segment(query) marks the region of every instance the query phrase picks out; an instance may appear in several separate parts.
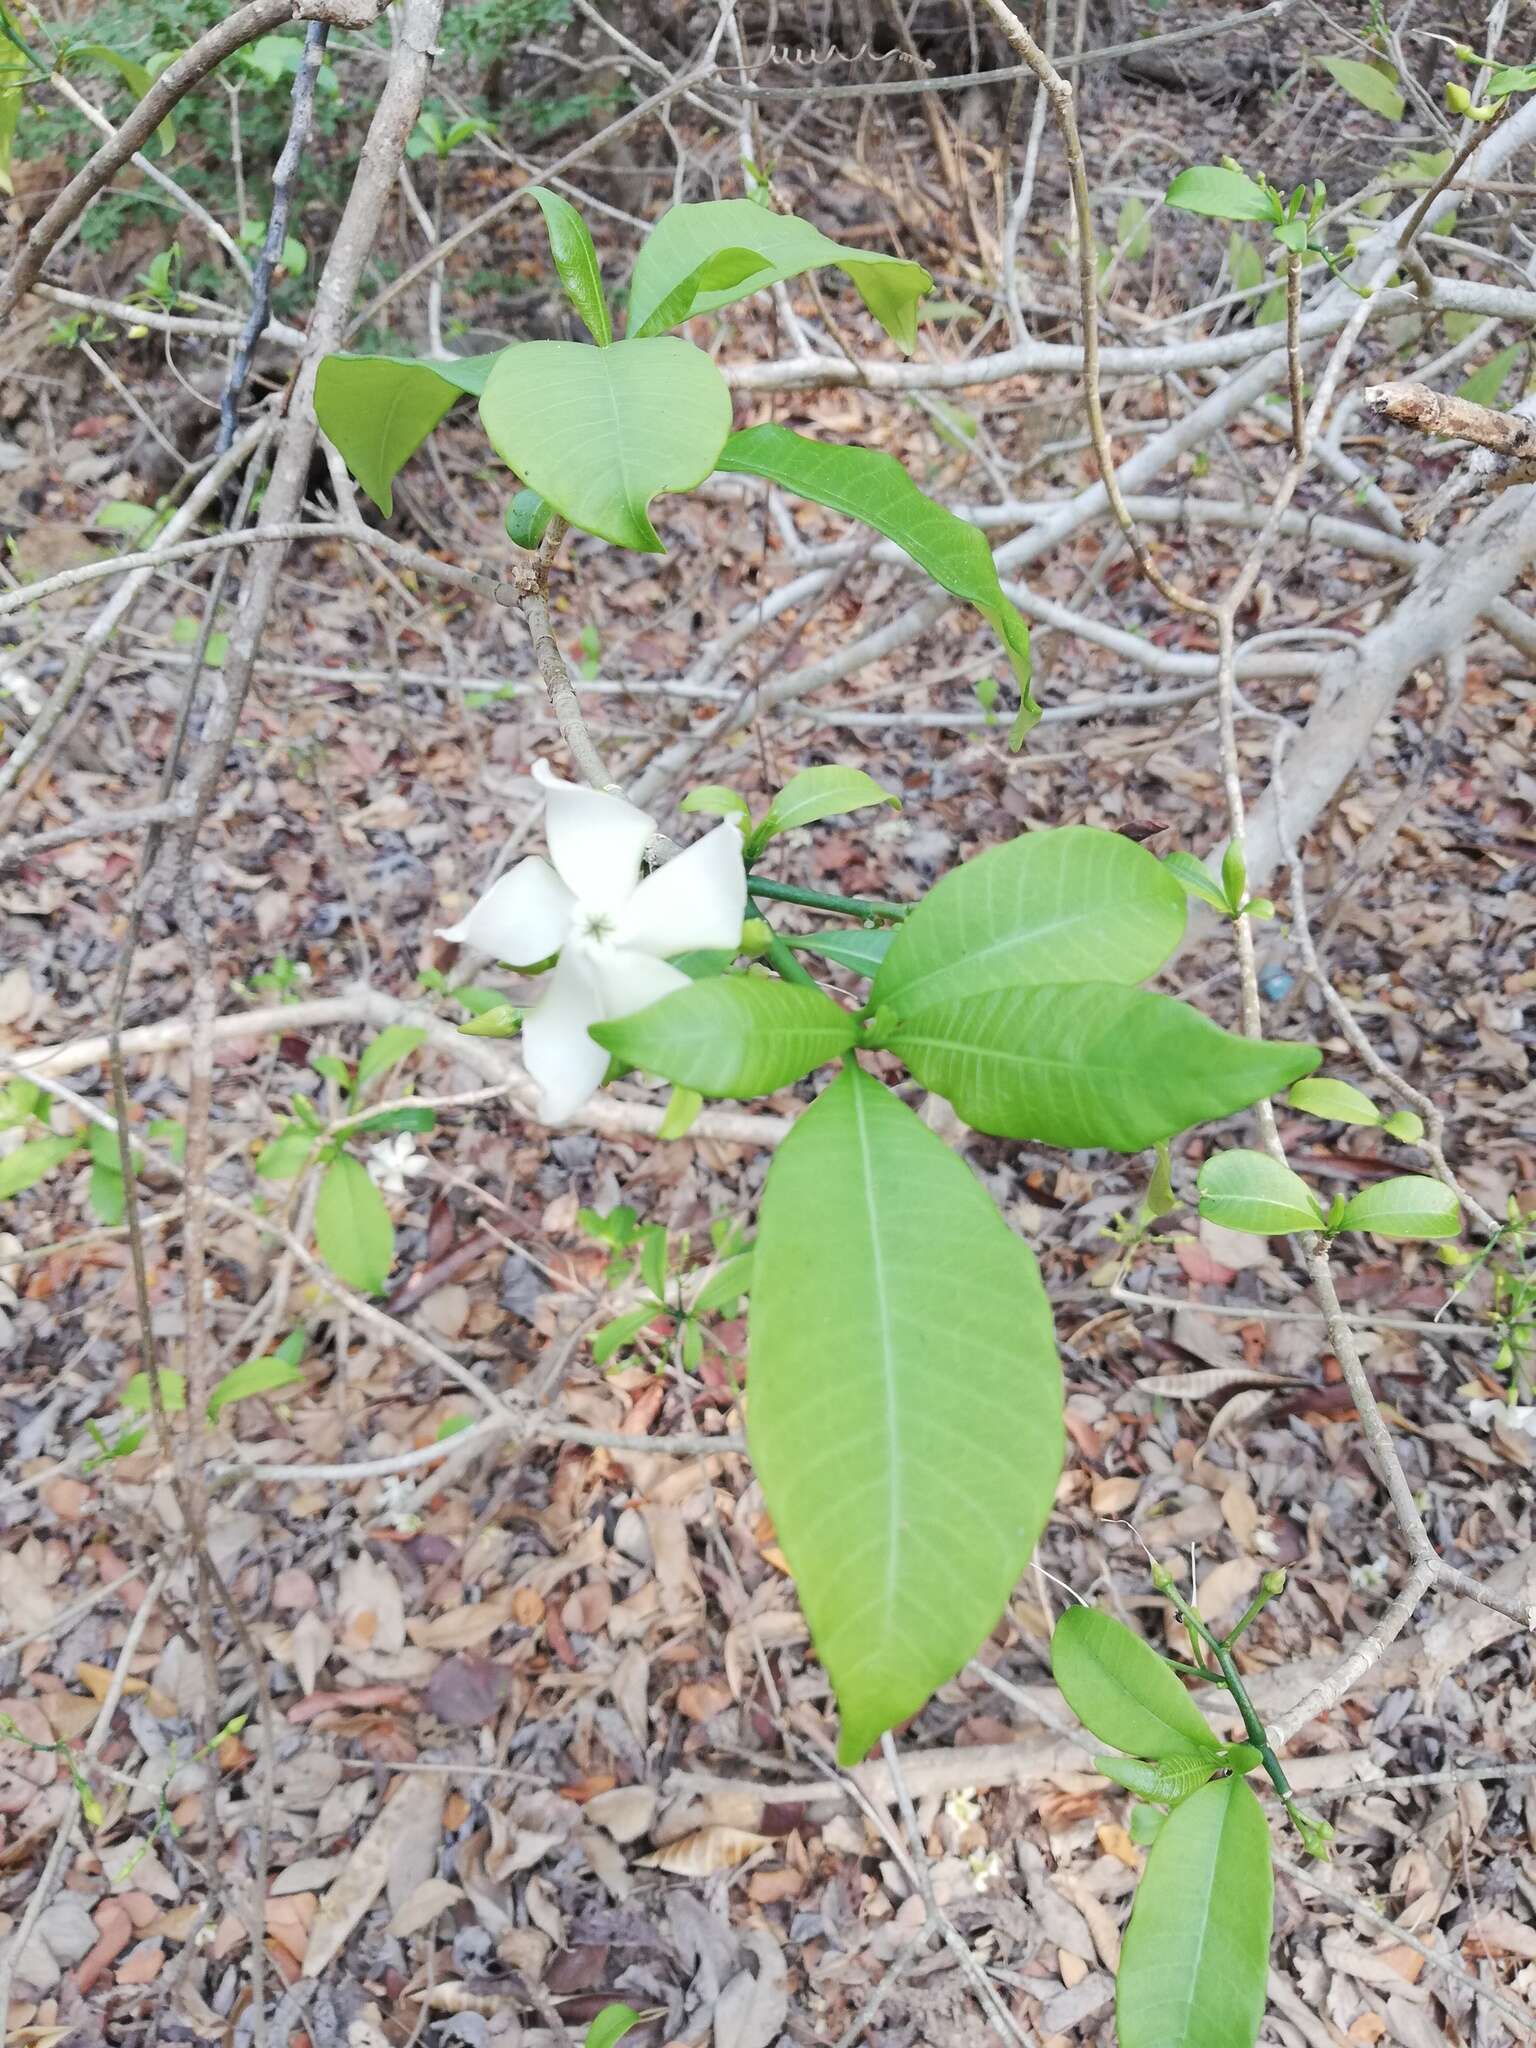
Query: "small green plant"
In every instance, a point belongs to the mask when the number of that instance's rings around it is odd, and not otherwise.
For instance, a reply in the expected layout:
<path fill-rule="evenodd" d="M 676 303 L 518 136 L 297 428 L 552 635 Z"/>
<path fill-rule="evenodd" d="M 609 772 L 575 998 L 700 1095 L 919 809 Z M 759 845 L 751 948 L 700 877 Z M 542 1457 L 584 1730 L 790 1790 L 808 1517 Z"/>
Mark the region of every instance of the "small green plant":
<path fill-rule="evenodd" d="M 304 1330 L 295 1330 L 270 1353 L 252 1357 L 222 1376 L 210 1391 L 206 1412 L 208 1423 L 216 1423 L 225 1408 L 241 1400 L 274 1394 L 305 1380 L 300 1368 L 307 1341 Z M 141 1371 L 131 1376 L 119 1400 L 128 1422 L 110 1441 L 93 1420 L 85 1425 L 98 1449 L 82 1463 L 82 1472 L 131 1456 L 147 1437 L 155 1400 L 148 1373 Z M 158 1372 L 158 1391 L 166 1415 L 185 1413 L 187 1402 L 186 1376 L 170 1368 Z"/>
<path fill-rule="evenodd" d="M 1262 1768 L 1309 1856 L 1326 1857 L 1333 1829 L 1299 1806 L 1236 1666 L 1235 1646 L 1266 1605 L 1284 1591 L 1285 1572 L 1269 1571 L 1240 1622 L 1225 1636 L 1214 1633 L 1161 1564 L 1151 1565 L 1152 1585 L 1172 1604 L 1190 1639 L 1194 1663 L 1169 1663 L 1115 1617 L 1085 1606 L 1069 1608 L 1051 1637 L 1052 1673 L 1069 1706 L 1093 1735 L 1125 1754 L 1094 1759 L 1099 1772 L 1137 1795 L 1129 1830 L 1134 1841 L 1149 1846 L 1116 1976 L 1116 2017 L 1120 2048 L 1253 2048 L 1265 2010 L 1273 1905 L 1273 1873 L 1268 1821 L 1246 1775 Z M 1224 1687 L 1243 1725 L 1244 1740 L 1227 1744 L 1211 1727 L 1181 1682 L 1180 1674 Z"/>
<path fill-rule="evenodd" d="M 646 1352 L 645 1333 L 663 1317 L 671 1322 L 672 1334 L 663 1340 L 655 1361 L 659 1368 L 666 1351 L 674 1349 L 685 1370 L 697 1371 L 702 1363 L 706 1343 L 715 1343 L 708 1319 L 718 1315 L 734 1318 L 751 1287 L 752 1249 L 740 1225 L 730 1218 L 715 1218 L 708 1227 L 709 1250 L 697 1256 L 690 1235 L 676 1240 L 661 1226 L 640 1223 L 633 1208 L 623 1204 L 605 1215 L 586 1208 L 579 1212 L 580 1227 L 613 1250 L 605 1278 L 609 1289 L 628 1288 L 638 1282 L 647 1297 L 598 1329 L 590 1343 L 595 1364 L 617 1365 L 632 1348 Z M 735 1371 L 736 1359 L 722 1350 L 729 1369 Z"/>
<path fill-rule="evenodd" d="M 1206 903 L 1223 915 L 1233 919 L 1244 915 L 1261 920 L 1274 917 L 1274 905 L 1268 898 L 1248 897 L 1246 867 L 1241 847 L 1234 841 L 1228 845 L 1223 856 L 1219 884 L 1205 864 L 1184 850 L 1172 850 L 1164 858 L 1164 865 L 1188 894 Z"/>

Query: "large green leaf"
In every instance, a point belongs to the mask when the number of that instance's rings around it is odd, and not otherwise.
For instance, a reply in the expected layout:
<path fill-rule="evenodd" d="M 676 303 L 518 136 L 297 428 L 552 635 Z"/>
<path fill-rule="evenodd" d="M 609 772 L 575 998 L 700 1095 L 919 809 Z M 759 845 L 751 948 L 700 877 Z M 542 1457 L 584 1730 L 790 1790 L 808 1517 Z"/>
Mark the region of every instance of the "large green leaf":
<path fill-rule="evenodd" d="M 662 216 L 647 238 L 634 265 L 629 296 L 629 333 L 637 339 L 660 332 L 692 314 L 703 314 L 813 268 L 832 266 L 843 269 L 880 325 L 908 353 L 916 344 L 916 301 L 933 286 L 931 276 L 917 263 L 833 242 L 809 223 L 791 215 L 774 214 L 746 199 L 678 205 Z M 752 252 L 762 260 L 750 269 L 745 259 Z M 725 258 L 723 270 L 710 271 L 716 258 Z M 694 279 L 692 295 L 679 289 Z"/>
<path fill-rule="evenodd" d="M 1031 661 L 1028 625 L 1001 588 L 991 551 L 982 532 L 919 491 L 897 459 L 879 450 L 817 442 L 771 423 L 731 434 L 717 466 L 721 471 L 757 475 L 859 520 L 896 542 L 942 587 L 974 607 L 993 627 L 1004 645 L 1026 708 L 1033 708 L 1030 693 Z"/>
<path fill-rule="evenodd" d="M 1169 1665 L 1129 1628 L 1112 1616 L 1092 1607 L 1072 1606 L 1063 1613 L 1052 1634 L 1050 1647 L 1053 1677 L 1070 1707 L 1091 1734 L 1134 1757 L 1159 1759 L 1218 1749 L 1220 1742 Z"/>
<path fill-rule="evenodd" d="M 1265 189 L 1239 171 L 1212 166 L 1194 166 L 1178 174 L 1167 189 L 1165 200 L 1169 206 L 1223 219 L 1273 222 L 1280 217 L 1278 203 Z"/>
<path fill-rule="evenodd" d="M 621 341 L 603 349 L 554 340 L 514 344 L 497 357 L 480 401 L 480 416 L 495 450 L 529 488 L 539 493 L 571 524 L 627 548 L 663 552 L 647 511 L 658 492 L 691 489 L 713 470 L 730 428 L 731 398 L 723 377 L 707 355 L 679 337 Z"/>
<path fill-rule="evenodd" d="M 1320 61 L 1338 85 L 1360 104 L 1394 122 L 1401 121 L 1405 111 L 1405 98 L 1396 81 L 1395 71 L 1391 78 L 1373 65 L 1355 59 L 1326 55 Z"/>
<path fill-rule="evenodd" d="M 1124 1942 L 1116 1989 L 1116 2016 L 1120 2048 L 1252 2048 L 1264 2016 L 1273 1909 L 1273 1879 L 1268 1825 L 1258 1800 L 1245 1778 L 1235 1775 L 1209 1783 L 1173 1808 L 1151 1847 Z"/>
<path fill-rule="evenodd" d="M 577 209 L 562 196 L 543 186 L 526 186 L 525 195 L 534 199 L 543 214 L 555 266 L 568 299 L 597 345 L 606 346 L 613 341 L 611 321 L 602 286 L 599 263 L 590 232 Z"/>
<path fill-rule="evenodd" d="M 394 1257 L 394 1231 L 387 1207 L 360 1160 L 343 1153 L 328 1166 L 321 1182 L 314 1219 L 316 1241 L 323 1258 L 340 1279 L 364 1294 L 383 1294 Z"/>
<path fill-rule="evenodd" d="M 1461 1229 L 1461 1210 L 1455 1194 L 1438 1180 L 1428 1176 L 1413 1175 L 1393 1178 L 1367 1187 L 1350 1199 L 1343 1212 L 1340 1228 L 1368 1231 L 1389 1238 L 1431 1240 L 1455 1237 Z"/>
<path fill-rule="evenodd" d="M 1053 1499 L 1062 1457 L 1061 1384 L 1049 1311 L 1031 1252 L 1008 1229 L 968 1167 L 887 1090 L 850 1063 L 794 1128 L 773 1161 L 762 1198 L 751 1295 L 748 1433 L 753 1460 L 818 1651 L 836 1690 L 843 1721 L 840 1757 L 849 1764 L 960 1669 L 994 1625 L 1030 1553 Z"/>
<path fill-rule="evenodd" d="M 8 1200 L 38 1182 L 79 1148 L 81 1141 L 78 1136 L 49 1135 L 26 1141 L 0 1159 L 0 1200 Z"/>
<path fill-rule="evenodd" d="M 1322 1228 L 1323 1211 L 1311 1189 L 1292 1170 L 1263 1152 L 1235 1149 L 1213 1153 L 1202 1165 L 1197 1178 L 1200 1216 L 1225 1228 L 1258 1235 L 1280 1234 Z"/>
<path fill-rule="evenodd" d="M 1177 999 L 1102 981 L 1001 989 L 908 1012 L 905 997 L 897 1000 L 898 1022 L 881 1010 L 885 1040 L 926 1086 L 947 1097 L 964 1120 L 979 1131 L 1070 1147 L 1105 1147 L 1130 1153 L 1272 1094 L 1319 1064 L 1317 1047 L 1256 1041 L 1228 1033 Z"/>
<path fill-rule="evenodd" d="M 1093 980 L 1142 981 L 1162 965 L 1183 938 L 1187 915 L 1184 894 L 1174 877 L 1142 846 L 1116 833 L 1082 825 L 1031 832 L 976 856 L 947 874 L 906 919 L 871 992 L 876 1005 L 898 1004 L 904 1013 L 939 1000 L 1015 984 Z"/>
<path fill-rule="evenodd" d="M 590 1036 L 627 1065 L 640 1068 L 708 1096 L 751 1098 L 783 1088 L 851 1048 L 860 1036 L 857 1022 L 828 997 L 813 988 L 753 976 L 733 974 L 697 981 L 624 1018 L 591 1027 Z"/>
<path fill-rule="evenodd" d="M 382 513 L 392 514 L 392 483 L 396 474 L 460 396 L 482 393 L 497 354 L 431 362 L 407 357 L 336 354 L 325 357 L 318 367 L 314 398 L 317 422 L 345 460 L 350 473 Z"/>

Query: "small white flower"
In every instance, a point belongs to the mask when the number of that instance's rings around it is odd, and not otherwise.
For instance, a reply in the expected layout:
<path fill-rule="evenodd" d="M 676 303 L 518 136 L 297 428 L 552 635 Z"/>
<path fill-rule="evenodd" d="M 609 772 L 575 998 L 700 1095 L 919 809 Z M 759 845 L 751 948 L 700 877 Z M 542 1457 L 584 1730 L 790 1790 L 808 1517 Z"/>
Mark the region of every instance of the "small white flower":
<path fill-rule="evenodd" d="M 975 1789 L 966 1787 L 950 1793 L 945 1800 L 945 1812 L 956 1825 L 963 1828 L 973 1823 L 979 1818 L 981 1810 Z"/>
<path fill-rule="evenodd" d="M 428 1170 L 430 1163 L 429 1157 L 417 1150 L 410 1135 L 403 1133 L 379 1141 L 371 1147 L 368 1156 L 375 1184 L 386 1194 L 403 1197 L 407 1192 L 407 1179 Z"/>
<path fill-rule="evenodd" d="M 1501 1399 L 1478 1399 L 1470 1401 L 1468 1408 L 1469 1419 L 1475 1427 L 1487 1429 L 1497 1420 L 1510 1430 L 1522 1431 L 1536 1438 L 1536 1405 L 1511 1404 Z"/>
<path fill-rule="evenodd" d="M 1378 1592 L 1385 1589 L 1391 1562 L 1384 1556 L 1379 1556 L 1366 1562 L 1352 1566 L 1349 1573 L 1350 1584 L 1354 1590 L 1365 1592 Z"/>
<path fill-rule="evenodd" d="M 601 1083 L 610 1057 L 588 1034 L 588 1026 L 625 1016 L 690 983 L 669 958 L 692 950 L 738 948 L 746 903 L 746 880 L 741 832 L 736 820 L 727 820 L 661 868 L 641 880 L 641 858 L 656 830 L 650 817 L 620 797 L 563 783 L 540 761 L 533 772 L 546 789 L 546 835 L 550 858 L 529 857 L 498 879 L 460 922 L 438 934 L 450 942 L 470 944 L 516 967 L 530 968 L 559 953 L 547 990 L 523 1021 L 525 1065 L 539 1087 L 541 1116 L 550 1124 L 566 1121 Z"/>
<path fill-rule="evenodd" d="M 985 1893 L 991 1885 L 1002 1877 L 1002 1862 L 996 1850 L 975 1850 L 967 1859 L 975 1890 L 979 1893 Z"/>

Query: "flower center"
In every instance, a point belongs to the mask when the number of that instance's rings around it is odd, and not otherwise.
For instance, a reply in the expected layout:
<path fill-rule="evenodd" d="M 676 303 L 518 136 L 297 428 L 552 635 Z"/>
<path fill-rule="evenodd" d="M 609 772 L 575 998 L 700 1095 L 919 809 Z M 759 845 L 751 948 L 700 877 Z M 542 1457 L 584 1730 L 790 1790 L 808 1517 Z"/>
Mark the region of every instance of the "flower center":
<path fill-rule="evenodd" d="M 582 914 L 582 926 L 583 936 L 590 941 L 600 943 L 611 938 L 614 928 L 614 921 L 608 914 L 585 910 Z"/>

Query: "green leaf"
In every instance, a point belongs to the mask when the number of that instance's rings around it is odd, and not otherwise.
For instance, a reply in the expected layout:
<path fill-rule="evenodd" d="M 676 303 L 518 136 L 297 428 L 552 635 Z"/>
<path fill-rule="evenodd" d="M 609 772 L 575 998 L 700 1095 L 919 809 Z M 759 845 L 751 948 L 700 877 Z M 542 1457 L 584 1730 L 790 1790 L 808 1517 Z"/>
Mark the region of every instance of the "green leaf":
<path fill-rule="evenodd" d="M 869 525 L 904 549 L 940 586 L 970 605 L 992 626 L 1004 646 L 1023 697 L 1023 708 L 1036 711 L 1029 691 L 1031 663 L 1028 625 L 1001 587 L 993 557 L 984 534 L 917 489 L 900 463 L 883 451 L 816 442 L 773 424 L 732 433 L 717 464 L 721 472 L 755 474 Z"/>
<path fill-rule="evenodd" d="M 92 1167 L 88 1185 L 88 1203 L 92 1214 L 98 1222 L 107 1227 L 115 1227 L 123 1222 L 126 1212 L 126 1194 L 123 1177 L 117 1167 L 105 1165 L 98 1161 Z"/>
<path fill-rule="evenodd" d="M 471 1016 L 469 1021 L 459 1026 L 460 1034 L 477 1037 L 504 1038 L 515 1036 L 521 1029 L 524 1013 L 522 1007 L 503 1001 L 488 1009 L 477 1009 Z"/>
<path fill-rule="evenodd" d="M 1296 1083 L 1286 1097 L 1288 1106 L 1324 1120 L 1352 1125 L 1375 1127 L 1382 1122 L 1381 1113 L 1368 1096 L 1350 1084 L 1329 1078 L 1313 1078 Z"/>
<path fill-rule="evenodd" d="M 359 1095 L 370 1081 L 407 1058 L 425 1042 L 428 1034 L 424 1028 L 404 1025 L 391 1025 L 384 1028 L 364 1049 L 359 1061 L 355 1085 L 356 1091 Z"/>
<path fill-rule="evenodd" d="M 585 2037 L 584 2048 L 615 2048 L 615 2044 L 635 2026 L 641 2023 L 641 2015 L 627 2004 L 615 2004 L 604 2008 L 592 2022 Z"/>
<path fill-rule="evenodd" d="M 897 933 L 890 927 L 871 929 L 830 927 L 813 935 L 791 937 L 788 942 L 794 949 L 809 951 L 867 977 L 877 973 Z"/>
<path fill-rule="evenodd" d="M 1412 1111 L 1403 1110 L 1392 1113 L 1383 1119 L 1381 1127 L 1388 1135 L 1400 1142 L 1416 1144 L 1424 1137 L 1425 1127 L 1421 1118 Z"/>
<path fill-rule="evenodd" d="M 1350 96 L 1369 110 L 1395 122 L 1402 120 L 1406 101 L 1396 82 L 1396 71 L 1389 77 L 1369 63 L 1342 57 L 1329 56 L 1321 59 L 1323 67 Z"/>
<path fill-rule="evenodd" d="M 333 354 L 320 361 L 313 401 L 320 428 L 341 454 L 352 476 L 385 517 L 393 514 L 392 479 L 461 395 L 481 394 L 498 356 L 494 354 L 431 362 L 404 356 Z"/>
<path fill-rule="evenodd" d="M 628 1016 L 589 1028 L 596 1042 L 624 1062 L 706 1095 L 750 1099 L 783 1088 L 850 1049 L 859 1038 L 858 1022 L 818 990 L 753 975 L 723 975 L 693 983 Z"/>
<path fill-rule="evenodd" d="M 1097 1609 L 1075 1605 L 1064 1611 L 1050 1639 L 1053 1678 L 1072 1710 L 1094 1736 L 1133 1756 L 1158 1760 L 1219 1751 L 1220 1742 L 1169 1665 L 1124 1623 Z"/>
<path fill-rule="evenodd" d="M 81 1140 L 76 1136 L 50 1135 L 26 1141 L 0 1159 L 0 1200 L 7 1200 L 35 1184 L 79 1149 Z"/>
<path fill-rule="evenodd" d="M 1203 862 L 1186 851 L 1176 849 L 1163 856 L 1164 868 L 1176 878 L 1183 889 L 1224 915 L 1230 910 L 1227 899 Z"/>
<path fill-rule="evenodd" d="M 605 1325 L 594 1334 L 591 1345 L 593 1360 L 599 1366 L 606 1364 L 613 1355 L 628 1346 L 640 1332 L 666 1311 L 658 1302 L 653 1301 L 625 1312 Z"/>
<path fill-rule="evenodd" d="M 1116 1985 L 1116 2017 L 1120 2048 L 1253 2048 L 1264 2015 L 1273 1906 L 1273 1879 L 1268 1825 L 1258 1800 L 1244 1777 L 1232 1776 L 1209 1783 L 1172 1809 L 1151 1846 L 1126 1935 Z"/>
<path fill-rule="evenodd" d="M 1233 1149 L 1214 1154 L 1201 1165 L 1198 1178 L 1200 1216 L 1226 1228 L 1259 1235 L 1272 1235 L 1319 1228 L 1324 1221 L 1321 1206 L 1307 1185 L 1288 1168 L 1261 1152 Z"/>
<path fill-rule="evenodd" d="M 350 1133 L 357 1136 L 384 1133 L 406 1133 L 421 1134 L 430 1132 L 436 1128 L 436 1112 L 428 1106 L 407 1106 L 386 1110 L 350 1126 Z"/>
<path fill-rule="evenodd" d="M 702 786 L 693 790 L 681 801 L 680 809 L 688 813 L 700 813 L 722 817 L 739 816 L 747 820 L 750 816 L 749 806 L 739 792 L 726 786 L 714 784 Z"/>
<path fill-rule="evenodd" d="M 1120 208 L 1116 228 L 1116 240 L 1122 255 L 1127 261 L 1139 261 L 1148 254 L 1150 246 L 1150 227 L 1145 202 L 1133 193 L 1127 197 Z"/>
<path fill-rule="evenodd" d="M 344 1096 L 354 1092 L 354 1082 L 351 1068 L 345 1060 L 333 1054 L 316 1053 L 311 1055 L 308 1064 L 323 1078 L 331 1081 Z"/>
<path fill-rule="evenodd" d="M 121 1404 L 126 1411 L 133 1414 L 149 1414 L 154 1407 L 149 1373 L 142 1371 L 131 1376 L 122 1393 Z M 186 1378 L 178 1371 L 163 1369 L 158 1374 L 159 1388 L 163 1406 L 168 1414 L 184 1412 L 186 1405 Z"/>
<path fill-rule="evenodd" d="M 15 136 L 24 100 L 23 88 L 18 84 L 0 85 L 0 191 L 9 196 L 14 195 L 13 160 Z"/>
<path fill-rule="evenodd" d="M 833 266 L 844 271 L 877 321 L 906 353 L 916 345 L 916 301 L 933 286 L 928 272 L 913 262 L 833 242 L 810 224 L 792 215 L 774 214 L 746 199 L 676 205 L 660 218 L 642 246 L 631 277 L 628 332 L 636 339 L 661 332 L 691 315 L 709 312 L 813 268 Z M 730 258 L 721 272 L 709 273 L 712 258 Z M 753 268 L 745 262 L 750 253 L 761 259 Z"/>
<path fill-rule="evenodd" d="M 275 1180 L 291 1179 L 302 1171 L 314 1148 L 315 1140 L 313 1132 L 302 1124 L 290 1121 L 277 1138 L 262 1149 L 255 1162 L 255 1171 L 259 1177 Z"/>
<path fill-rule="evenodd" d="M 1429 1176 L 1412 1175 L 1392 1178 L 1363 1189 L 1349 1200 L 1343 1212 L 1342 1228 L 1366 1231 L 1389 1238 L 1430 1240 L 1455 1237 L 1461 1230 L 1461 1210 L 1455 1195 L 1439 1181 Z"/>
<path fill-rule="evenodd" d="M 209 1421 L 216 1421 L 223 1408 L 236 1401 L 273 1392 L 303 1382 L 304 1375 L 297 1365 L 277 1354 L 250 1358 L 222 1377 L 211 1391 L 207 1406 Z"/>
<path fill-rule="evenodd" d="M 670 1140 L 681 1138 L 691 1127 L 703 1107 L 703 1097 L 697 1090 L 683 1086 L 674 1085 L 658 1133 L 659 1138 Z"/>
<path fill-rule="evenodd" d="M 904 1013 L 939 1000 L 1017 984 L 1115 979 L 1135 983 L 1157 971 L 1185 934 L 1186 908 L 1183 891 L 1156 858 L 1135 841 L 1094 827 L 1070 826 L 1028 833 L 978 855 L 946 875 L 904 921 L 874 983 L 874 1005 L 898 1004 Z"/>
<path fill-rule="evenodd" d="M 143 99 L 152 87 L 154 80 L 149 68 L 104 44 L 87 44 L 70 47 L 63 61 L 69 65 L 90 64 L 111 69 L 117 73 L 137 101 Z M 173 117 L 167 116 L 154 131 L 163 156 L 175 149 L 176 131 Z"/>
<path fill-rule="evenodd" d="M 151 1140 L 165 1145 L 175 1160 L 180 1164 L 185 1154 L 187 1133 L 184 1125 L 173 1119 L 161 1118 L 153 1120 L 147 1125 L 146 1134 Z"/>
<path fill-rule="evenodd" d="M 534 199 L 541 209 L 548 233 L 551 254 L 567 298 L 598 346 L 610 345 L 613 338 L 610 317 L 602 287 L 599 263 L 589 230 L 577 209 L 559 194 L 536 184 L 524 188 L 525 195 Z"/>
<path fill-rule="evenodd" d="M 1508 375 L 1523 353 L 1523 344 L 1515 343 L 1497 352 L 1494 356 L 1465 379 L 1457 388 L 1457 396 L 1470 402 L 1490 406 L 1495 404 Z"/>
<path fill-rule="evenodd" d="M 1138 1802 L 1132 1805 L 1128 1823 L 1128 1832 L 1134 1845 L 1146 1847 L 1156 1840 L 1166 1816 L 1158 1807 Z"/>
<path fill-rule="evenodd" d="M 701 1287 L 691 1303 L 691 1313 L 699 1316 L 736 1304 L 742 1296 L 750 1292 L 754 1269 L 754 1252 L 750 1250 L 729 1258 Z"/>
<path fill-rule="evenodd" d="M 504 527 L 509 539 L 516 545 L 528 551 L 536 550 L 542 541 L 552 515 L 552 507 L 536 492 L 521 488 L 510 501 L 504 516 Z"/>
<path fill-rule="evenodd" d="M 879 1011 L 885 1040 L 924 1085 L 947 1097 L 974 1130 L 1063 1146 L 1135 1151 L 1210 1119 L 1225 1116 L 1277 1091 L 1317 1065 L 1321 1055 L 1315 1047 L 1259 1041 L 1226 1032 L 1190 1006 L 1172 998 L 1100 981 L 1008 988 L 910 1010 L 905 995 Z"/>
<path fill-rule="evenodd" d="M 359 1159 L 343 1153 L 328 1166 L 321 1182 L 315 1213 L 315 1238 L 323 1258 L 340 1279 L 363 1294 L 383 1294 L 394 1258 L 394 1229 L 385 1203 Z"/>
<path fill-rule="evenodd" d="M 966 1164 L 885 1088 L 850 1063 L 794 1127 L 771 1164 L 761 1203 L 750 1312 L 751 1380 L 746 1419 L 753 1463 L 843 1717 L 840 1760 L 856 1763 L 878 1736 L 912 1713 L 973 1654 L 1000 1614 L 1050 1510 L 1062 1458 L 1061 1385 L 1050 1314 L 1031 1252 L 1007 1227 Z"/>
<path fill-rule="evenodd" d="M 1262 255 L 1251 241 L 1234 229 L 1228 242 L 1228 272 L 1233 290 L 1250 291 L 1255 289 L 1264 281 L 1265 267 Z"/>
<path fill-rule="evenodd" d="M 859 769 L 838 764 L 810 767 L 795 775 L 776 795 L 753 836 L 754 854 L 774 836 L 834 816 L 844 815 L 861 808 L 887 804 L 899 809 L 902 801 Z"/>
<path fill-rule="evenodd" d="M 1222 857 L 1221 876 L 1227 906 L 1235 915 L 1245 896 L 1247 875 L 1245 858 L 1241 847 L 1235 840 L 1228 843 Z"/>
<path fill-rule="evenodd" d="M 538 492 L 571 524 L 620 545 L 647 552 L 664 552 L 647 513 L 658 493 L 691 489 L 712 472 L 730 429 L 731 397 L 723 377 L 707 355 L 680 338 L 629 340 L 600 349 L 555 340 L 513 344 L 497 357 L 480 402 L 480 416 L 493 447 L 526 486 Z"/>
<path fill-rule="evenodd" d="M 1098 1756 L 1094 1759 L 1095 1767 L 1102 1775 L 1145 1798 L 1169 1805 L 1176 1804 L 1208 1781 L 1222 1765 L 1221 1751 L 1214 1748 L 1203 1755 L 1180 1754 L 1152 1763 L 1138 1759 Z"/>
<path fill-rule="evenodd" d="M 1168 205 L 1195 213 L 1224 219 L 1272 222 L 1278 218 L 1278 202 L 1263 188 L 1240 172 L 1212 166 L 1196 166 L 1177 174 L 1164 196 Z"/>
<path fill-rule="evenodd" d="M 1504 98 L 1515 92 L 1523 92 L 1536 89 L 1536 65 L 1501 67 L 1492 72 L 1487 89 L 1487 96 L 1491 101 Z"/>

